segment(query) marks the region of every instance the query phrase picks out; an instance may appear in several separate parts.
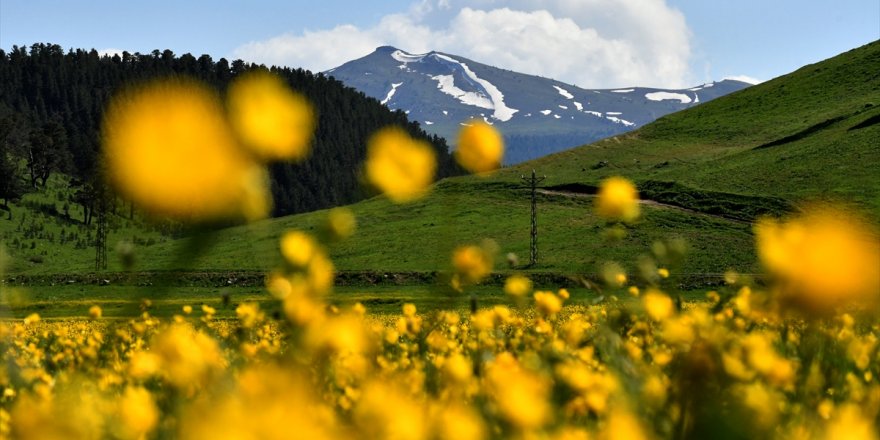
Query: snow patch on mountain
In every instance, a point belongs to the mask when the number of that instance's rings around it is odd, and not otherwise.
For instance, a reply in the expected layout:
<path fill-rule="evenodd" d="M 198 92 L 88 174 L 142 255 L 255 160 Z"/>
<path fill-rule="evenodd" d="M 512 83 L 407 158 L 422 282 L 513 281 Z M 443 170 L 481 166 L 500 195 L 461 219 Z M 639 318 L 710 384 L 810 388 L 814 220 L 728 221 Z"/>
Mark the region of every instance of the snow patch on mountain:
<path fill-rule="evenodd" d="M 558 91 L 560 95 L 561 95 L 567 99 L 572 99 L 575 97 L 571 93 L 564 89 L 558 86 L 554 85 L 553 87 Z"/>
<path fill-rule="evenodd" d="M 634 89 L 619 89 L 617 90 L 611 90 L 611 92 L 616 93 L 629 93 L 634 91 Z"/>
<path fill-rule="evenodd" d="M 461 102 L 465 104 L 487 109 L 494 109 L 493 102 L 488 98 L 482 94 L 475 92 L 467 92 L 454 85 L 454 75 L 437 75 L 430 78 L 438 82 L 438 88 L 445 94 L 455 97 Z"/>
<path fill-rule="evenodd" d="M 422 54 L 418 55 L 410 54 L 400 50 L 395 50 L 391 55 L 394 59 L 400 62 L 405 63 L 418 62 L 422 60 L 428 54 Z"/>
<path fill-rule="evenodd" d="M 613 116 L 606 116 L 606 119 L 616 123 L 622 124 L 626 126 L 632 126 L 636 125 L 632 122 Z"/>
<path fill-rule="evenodd" d="M 546 109 L 539 112 L 544 115 L 546 116 L 553 112 L 552 111 L 548 109 Z"/>
<path fill-rule="evenodd" d="M 582 111 L 583 110 L 583 106 L 580 102 L 574 101 L 573 102 L 574 105 L 578 111 Z"/>
<path fill-rule="evenodd" d="M 402 82 L 398 83 L 392 83 L 392 87 L 391 89 L 386 96 L 381 102 L 383 105 L 388 103 L 394 95 L 398 87 L 399 87 L 404 83 Z"/>
<path fill-rule="evenodd" d="M 652 92 L 645 95 L 646 98 L 653 101 L 672 100 L 679 100 L 683 104 L 688 104 L 692 102 L 692 99 L 688 95 L 680 93 L 664 92 Z"/>
<path fill-rule="evenodd" d="M 438 58 L 449 62 L 458 64 L 463 70 L 466 75 L 472 80 L 482 86 L 489 96 L 494 106 L 494 110 L 493 117 L 503 122 L 509 121 L 518 110 L 509 107 L 505 104 L 503 93 L 494 85 L 488 81 L 480 78 L 464 63 L 458 61 L 450 57 L 439 54 L 433 54 Z"/>

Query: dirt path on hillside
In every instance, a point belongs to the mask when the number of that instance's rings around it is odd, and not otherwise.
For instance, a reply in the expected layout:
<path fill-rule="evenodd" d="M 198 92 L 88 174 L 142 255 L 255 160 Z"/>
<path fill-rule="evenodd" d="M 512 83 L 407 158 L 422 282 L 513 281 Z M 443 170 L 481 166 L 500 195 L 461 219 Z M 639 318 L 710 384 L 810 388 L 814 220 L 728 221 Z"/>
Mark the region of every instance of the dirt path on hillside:
<path fill-rule="evenodd" d="M 680 211 L 695 215 L 704 216 L 749 226 L 750 222 L 742 220 L 714 214 L 699 211 L 675 205 L 669 204 L 647 199 L 640 199 L 639 204 L 643 205 L 661 207 Z M 595 198 L 596 194 L 591 194 L 573 191 L 541 189 L 536 189 L 536 192 L 547 195 L 551 195 L 574 198 Z"/>

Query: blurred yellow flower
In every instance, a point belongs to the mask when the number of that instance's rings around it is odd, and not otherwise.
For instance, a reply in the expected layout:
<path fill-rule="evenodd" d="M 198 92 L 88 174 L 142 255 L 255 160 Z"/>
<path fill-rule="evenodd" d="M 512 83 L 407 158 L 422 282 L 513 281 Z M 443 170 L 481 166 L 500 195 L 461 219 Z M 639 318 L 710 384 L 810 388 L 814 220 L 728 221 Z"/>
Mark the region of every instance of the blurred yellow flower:
<path fill-rule="evenodd" d="M 161 364 L 160 373 L 164 375 L 170 384 L 185 390 L 193 390 L 206 380 L 214 372 L 225 366 L 225 361 L 220 351 L 216 340 L 186 324 L 174 324 L 165 329 L 155 337 L 152 346 L 153 350 L 159 357 Z"/>
<path fill-rule="evenodd" d="M 135 439 L 144 438 L 157 425 L 159 418 L 159 411 L 149 391 L 141 387 L 130 387 L 126 388 L 119 402 L 119 412 L 120 426 L 118 428 L 118 435 L 123 438 L 128 438 Z"/>
<path fill-rule="evenodd" d="M 328 213 L 326 228 L 331 238 L 338 240 L 345 239 L 353 235 L 355 231 L 357 222 L 355 217 L 350 209 L 344 207 L 332 208 Z"/>
<path fill-rule="evenodd" d="M 521 275 L 512 275 L 505 280 L 504 291 L 509 295 L 516 297 L 523 297 L 532 290 L 532 283 L 530 279 Z"/>
<path fill-rule="evenodd" d="M 601 182 L 597 197 L 595 201 L 595 206 L 599 215 L 610 220 L 618 220 L 630 222 L 638 218 L 640 213 L 638 192 L 633 184 L 628 180 L 624 178 L 615 176 L 606 179 Z"/>
<path fill-rule="evenodd" d="M 549 392 L 549 383 L 542 377 L 525 371 L 517 362 L 510 353 L 503 353 L 487 368 L 486 381 L 486 386 L 496 404 L 501 415 L 513 425 L 521 430 L 526 431 L 539 428 L 549 421 L 552 417 L 551 407 L 547 399 Z"/>
<path fill-rule="evenodd" d="M 534 293 L 535 305 L 536 307 L 541 314 L 545 316 L 552 316 L 559 312 L 562 308 L 562 300 L 557 296 L 551 292 L 547 291 L 539 291 Z"/>
<path fill-rule="evenodd" d="M 289 231 L 282 236 L 280 244 L 282 254 L 286 261 L 291 265 L 298 268 L 306 267 L 317 252 L 317 245 L 313 238 L 306 233 L 299 231 Z"/>
<path fill-rule="evenodd" d="M 457 353 L 447 358 L 443 366 L 443 374 L 454 383 L 461 384 L 465 383 L 472 377 L 473 367 L 470 360 L 461 354 Z"/>
<path fill-rule="evenodd" d="M 600 273 L 601 276 L 606 285 L 613 287 L 621 287 L 626 283 L 627 279 L 626 273 L 622 266 L 615 262 L 607 262 L 602 265 Z"/>
<path fill-rule="evenodd" d="M 493 267 L 493 263 L 491 255 L 481 247 L 473 245 L 458 247 L 453 254 L 452 262 L 456 272 L 465 283 L 477 283 L 490 274 Z"/>
<path fill-rule="evenodd" d="M 367 160 L 365 167 L 367 180 L 396 203 L 405 203 L 422 197 L 427 191 L 434 177 L 436 169 L 436 155 L 426 142 L 414 139 L 402 129 L 398 127 L 387 127 L 373 134 L 368 142 Z"/>
<path fill-rule="evenodd" d="M 646 433 L 639 420 L 635 416 L 628 412 L 622 411 L 615 411 L 610 416 L 599 438 L 605 440 L 616 440 L 620 439 L 635 440 L 646 440 L 651 437 Z"/>
<path fill-rule="evenodd" d="M 353 412 L 354 423 L 364 438 L 406 440 L 420 440 L 425 438 L 428 428 L 425 418 L 425 413 L 419 404 L 394 386 L 395 381 L 381 381 L 377 380 L 365 386 L 361 398 Z"/>
<path fill-rule="evenodd" d="M 100 319 L 102 316 L 102 310 L 99 306 L 95 305 L 94 305 L 89 308 L 89 314 L 90 318 L 95 319 Z"/>
<path fill-rule="evenodd" d="M 861 301 L 871 306 L 876 305 L 880 296 L 880 239 L 875 231 L 853 215 L 837 209 L 820 207 L 808 210 L 802 214 L 783 222 L 770 219 L 761 220 L 755 226 L 758 254 L 765 267 L 781 281 L 783 303 L 794 305 L 806 311 L 823 314 L 832 312 L 835 306 Z"/>
<path fill-rule="evenodd" d="M 504 142 L 500 133 L 492 126 L 482 121 L 471 121 L 460 130 L 457 145 L 454 154 L 456 160 L 461 166 L 472 173 L 479 174 L 487 173 L 500 167 L 504 152 Z"/>
<path fill-rule="evenodd" d="M 852 404 L 846 404 L 840 408 L 836 417 L 827 425 L 824 438 L 830 440 L 835 439 L 870 440 L 876 440 L 880 439 L 880 434 L 878 434 L 878 426 L 867 415 L 863 414 L 859 406 Z"/>
<path fill-rule="evenodd" d="M 655 321 L 661 321 L 667 318 L 673 314 L 675 310 L 674 304 L 671 298 L 667 295 L 654 289 L 649 289 L 642 298 L 645 309 L 648 315 Z"/>
<path fill-rule="evenodd" d="M 286 159 L 301 160 L 307 156 L 316 123 L 314 111 L 310 103 L 305 98 L 291 90 L 281 78 L 265 70 L 255 70 L 239 76 L 229 87 L 227 98 L 230 122 L 243 145 L 265 160 L 281 160 Z"/>
<path fill-rule="evenodd" d="M 437 424 L 437 431 L 441 440 L 480 440 L 486 438 L 486 429 L 483 422 L 478 413 L 469 408 L 462 406 L 454 405 L 444 409 L 436 422 Z"/>
<path fill-rule="evenodd" d="M 235 217 L 254 219 L 264 217 L 270 209 L 271 200 L 268 191 L 266 171 L 238 146 L 224 116 L 223 109 L 215 93 L 201 83 L 192 80 L 171 79 L 154 81 L 115 96 L 106 110 L 102 126 L 102 141 L 109 179 L 118 192 L 149 212 L 189 220 L 201 221 Z"/>

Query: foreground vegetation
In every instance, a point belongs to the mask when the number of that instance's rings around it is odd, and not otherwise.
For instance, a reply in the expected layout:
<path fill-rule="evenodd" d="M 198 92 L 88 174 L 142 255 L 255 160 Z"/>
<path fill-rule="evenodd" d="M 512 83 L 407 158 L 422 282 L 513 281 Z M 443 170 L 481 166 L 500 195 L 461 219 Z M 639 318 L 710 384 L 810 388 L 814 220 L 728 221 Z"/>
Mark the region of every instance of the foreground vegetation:
<path fill-rule="evenodd" d="M 709 299 L 676 307 L 665 293 L 650 289 L 635 301 L 608 301 L 596 306 L 568 305 L 565 290 L 536 292 L 533 300 L 505 299 L 506 304 L 481 308 L 474 313 L 436 309 L 420 313 L 414 304 L 403 304 L 398 313 L 374 313 L 359 303 L 341 308 L 307 307 L 308 297 L 284 297 L 278 319 L 250 301 L 238 305 L 235 319 L 216 319 L 213 307 L 178 306 L 174 318 L 155 318 L 149 305 L 136 320 L 106 320 L 100 307 L 91 307 L 91 319 L 43 322 L 34 314 L 21 321 L 0 323 L 0 347 L 6 360 L 0 373 L 0 435 L 18 438 L 265 438 L 466 439 L 535 437 L 567 438 L 781 438 L 876 439 L 880 404 L 880 326 L 875 315 L 844 314 L 818 319 L 784 318 L 765 309 L 767 294 L 731 279 L 731 284 L 709 295 Z"/>

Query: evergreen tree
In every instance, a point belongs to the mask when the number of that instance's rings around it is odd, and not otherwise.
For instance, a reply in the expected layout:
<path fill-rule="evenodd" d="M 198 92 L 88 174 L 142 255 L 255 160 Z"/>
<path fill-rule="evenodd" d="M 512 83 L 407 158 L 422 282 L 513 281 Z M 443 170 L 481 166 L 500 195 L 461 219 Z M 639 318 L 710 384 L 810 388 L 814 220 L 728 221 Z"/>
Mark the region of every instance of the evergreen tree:
<path fill-rule="evenodd" d="M 264 66 L 253 65 L 240 60 L 228 61 L 222 58 L 215 62 L 207 54 L 196 58 L 190 54 L 177 56 L 170 50 L 155 50 L 148 54 L 123 52 L 121 56 L 101 56 L 94 50 L 72 49 L 65 53 L 59 45 L 38 43 L 27 48 L 15 46 L 8 52 L 0 51 L 0 108 L 6 107 L 16 118 L 19 132 L 26 126 L 25 136 L 13 145 L 11 157 L 28 165 L 28 177 L 33 189 L 44 184 L 52 172 L 68 172 L 76 193 L 74 201 L 83 206 L 87 223 L 93 204 L 100 151 L 100 130 L 103 110 L 115 92 L 128 85 L 167 76 L 188 76 L 202 81 L 223 93 L 236 76 Z M 300 69 L 272 67 L 272 71 L 312 102 L 316 110 L 318 122 L 310 156 L 301 163 L 277 163 L 269 167 L 276 215 L 285 215 L 352 203 L 371 195 L 361 185 L 359 174 L 366 155 L 366 141 L 373 132 L 388 125 L 400 125 L 414 136 L 428 141 L 436 150 L 438 159 L 438 178 L 462 173 L 454 163 L 444 140 L 427 134 L 401 111 L 392 112 L 378 102 L 332 78 Z"/>

